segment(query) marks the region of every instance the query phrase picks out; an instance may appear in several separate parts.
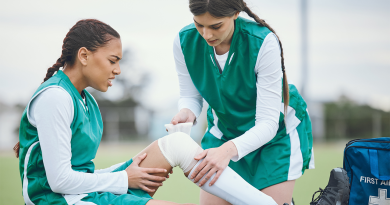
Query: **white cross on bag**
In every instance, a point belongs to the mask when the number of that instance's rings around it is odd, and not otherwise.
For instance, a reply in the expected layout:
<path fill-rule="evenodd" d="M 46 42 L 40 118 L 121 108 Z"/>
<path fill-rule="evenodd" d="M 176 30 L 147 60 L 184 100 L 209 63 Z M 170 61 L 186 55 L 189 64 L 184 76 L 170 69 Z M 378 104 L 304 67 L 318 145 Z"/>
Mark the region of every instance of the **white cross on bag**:
<path fill-rule="evenodd" d="M 378 197 L 374 196 L 370 196 L 369 200 L 369 204 L 367 205 L 390 205 L 390 198 L 387 198 L 387 189 L 380 189 L 379 187 L 378 192 Z"/>

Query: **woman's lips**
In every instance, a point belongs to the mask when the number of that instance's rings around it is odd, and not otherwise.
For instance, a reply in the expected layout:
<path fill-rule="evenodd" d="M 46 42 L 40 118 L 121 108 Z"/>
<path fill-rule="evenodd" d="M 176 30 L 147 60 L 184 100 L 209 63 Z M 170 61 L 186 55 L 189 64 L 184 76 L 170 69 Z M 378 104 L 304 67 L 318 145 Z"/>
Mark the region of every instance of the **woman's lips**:
<path fill-rule="evenodd" d="M 111 88 L 112 84 L 111 80 L 108 80 L 108 84 Z"/>
<path fill-rule="evenodd" d="M 207 40 L 208 43 L 214 43 L 218 40 L 216 39 L 211 41 Z"/>

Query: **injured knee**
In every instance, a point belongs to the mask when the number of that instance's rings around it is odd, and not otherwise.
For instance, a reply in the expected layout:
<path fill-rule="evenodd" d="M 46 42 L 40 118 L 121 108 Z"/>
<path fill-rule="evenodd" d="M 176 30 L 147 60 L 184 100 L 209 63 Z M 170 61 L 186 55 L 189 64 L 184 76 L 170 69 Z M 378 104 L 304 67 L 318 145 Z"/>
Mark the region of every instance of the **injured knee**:
<path fill-rule="evenodd" d="M 173 167 L 179 166 L 183 171 L 185 173 L 189 172 L 193 168 L 197 162 L 194 158 L 196 156 L 204 150 L 188 135 L 182 132 L 175 132 L 175 133 L 165 136 L 159 139 L 158 142 L 159 147 L 163 155 L 170 165 Z"/>

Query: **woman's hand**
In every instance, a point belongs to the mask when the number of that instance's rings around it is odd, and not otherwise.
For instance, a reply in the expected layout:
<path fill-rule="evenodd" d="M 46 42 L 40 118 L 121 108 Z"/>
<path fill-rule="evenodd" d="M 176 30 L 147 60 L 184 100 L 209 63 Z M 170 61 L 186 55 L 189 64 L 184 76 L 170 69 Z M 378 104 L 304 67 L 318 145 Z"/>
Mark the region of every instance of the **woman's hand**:
<path fill-rule="evenodd" d="M 175 125 L 179 123 L 194 122 L 196 118 L 195 114 L 189 109 L 185 108 L 184 108 L 180 110 L 179 113 L 176 114 L 171 121 L 171 124 Z"/>
<path fill-rule="evenodd" d="M 127 167 L 125 171 L 127 172 L 128 178 L 128 187 L 134 189 L 141 189 L 147 192 L 153 192 L 156 190 L 148 188 L 147 186 L 158 187 L 164 185 L 161 183 L 167 179 L 164 177 L 152 175 L 152 174 L 156 174 L 167 173 L 167 169 L 155 168 L 145 168 L 139 167 L 140 162 L 145 159 L 147 155 L 145 152 L 144 154 L 139 156 L 134 159 L 130 166 Z"/>
<path fill-rule="evenodd" d="M 237 149 L 232 141 L 228 141 L 221 146 L 217 148 L 208 149 L 204 151 L 194 158 L 196 160 L 205 159 L 198 165 L 189 178 L 194 179 L 194 183 L 196 183 L 208 172 L 205 178 L 199 183 L 199 187 L 203 186 L 212 176 L 215 172 L 216 174 L 212 181 L 210 182 L 209 186 L 212 186 L 216 182 L 223 171 L 228 165 L 232 157 L 237 155 Z"/>

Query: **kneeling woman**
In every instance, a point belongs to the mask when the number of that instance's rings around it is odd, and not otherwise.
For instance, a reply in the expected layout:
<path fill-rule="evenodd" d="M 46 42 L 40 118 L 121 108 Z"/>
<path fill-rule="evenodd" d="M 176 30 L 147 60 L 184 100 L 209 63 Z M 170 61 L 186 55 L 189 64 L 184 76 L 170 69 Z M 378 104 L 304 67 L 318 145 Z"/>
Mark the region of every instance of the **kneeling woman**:
<path fill-rule="evenodd" d="M 46 77 L 29 102 L 22 116 L 19 137 L 20 142 L 15 147 L 15 151 L 20 158 L 19 165 L 23 189 L 23 196 L 26 204 L 82 204 L 86 203 L 91 204 L 175 204 L 175 203 L 153 200 L 151 197 L 166 178 L 173 166 L 180 166 L 187 177 L 197 162 L 193 158 L 203 151 L 189 136 L 183 133 L 175 133 L 164 137 L 153 143 L 131 160 L 102 170 L 96 170 L 93 162 L 102 136 L 103 126 L 100 112 L 96 100 L 84 89 L 90 86 L 104 93 L 112 85 L 111 80 L 121 73 L 119 61 L 122 57 L 122 47 L 119 34 L 108 25 L 97 20 L 89 19 L 80 21 L 70 29 L 63 42 L 62 55 L 52 67 L 48 69 Z M 227 169 L 215 185 L 203 189 L 234 204 L 276 204 L 270 197 L 258 191 L 247 183 L 231 169 Z M 58 69 L 64 67 L 63 71 Z"/>

